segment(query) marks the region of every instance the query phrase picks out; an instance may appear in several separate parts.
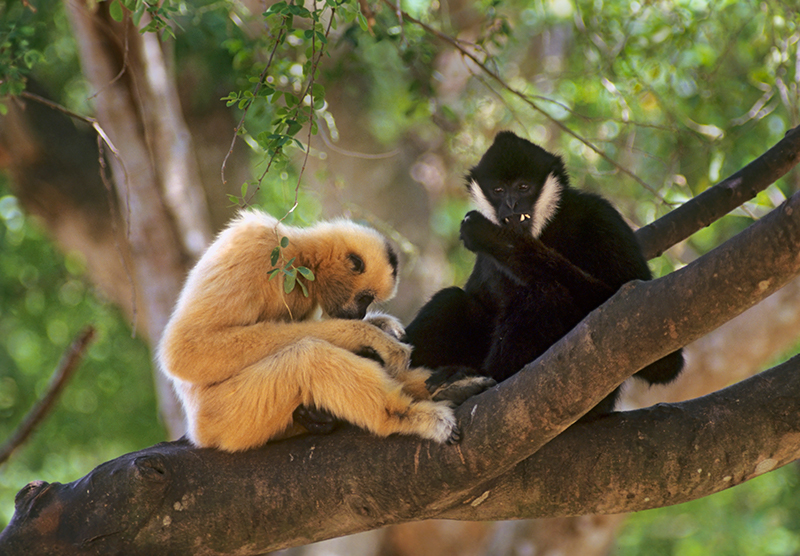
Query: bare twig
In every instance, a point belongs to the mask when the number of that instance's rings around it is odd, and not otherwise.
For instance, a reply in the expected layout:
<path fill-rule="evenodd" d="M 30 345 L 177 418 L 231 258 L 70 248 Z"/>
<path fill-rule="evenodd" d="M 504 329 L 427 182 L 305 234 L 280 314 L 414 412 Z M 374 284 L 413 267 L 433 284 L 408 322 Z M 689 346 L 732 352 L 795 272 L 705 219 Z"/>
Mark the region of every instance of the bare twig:
<path fill-rule="evenodd" d="M 62 390 L 77 368 L 87 347 L 95 335 L 95 329 L 91 325 L 82 331 L 65 353 L 52 377 L 45 394 L 37 401 L 11 436 L 0 448 L 0 464 L 6 461 L 16 449 L 24 443 L 36 427 L 51 409 Z"/>
<path fill-rule="evenodd" d="M 662 202 L 669 205 L 675 204 L 666 201 L 653 187 L 631 171 L 610 158 L 607 154 L 585 138 L 576 133 L 563 123 L 551 116 L 534 101 L 531 96 L 510 86 L 499 74 L 488 67 L 485 62 L 464 46 L 465 42 L 444 33 L 435 29 L 401 10 L 402 18 L 419 26 L 428 33 L 449 44 L 476 65 L 488 76 L 500 84 L 502 88 L 517 97 L 534 110 L 542 115 L 563 132 L 575 138 L 621 172 L 628 175 Z M 382 0 L 395 11 L 396 6 L 389 0 Z"/>
<path fill-rule="evenodd" d="M 97 141 L 100 172 L 101 179 L 109 194 L 109 200 L 112 230 L 114 231 L 114 242 L 131 287 L 132 326 L 132 336 L 136 337 L 137 311 L 136 294 L 133 275 L 124 256 L 116 234 L 116 214 L 113 207 L 113 189 L 106 174 L 104 147 L 105 144 L 119 163 L 123 173 L 123 183 L 126 188 L 125 194 L 126 204 L 126 233 L 125 238 L 131 238 L 131 225 L 128 180 L 128 172 L 123 160 L 115 146 L 96 118 L 82 115 L 67 108 L 62 105 L 28 91 L 22 91 L 19 96 L 36 102 L 90 125 L 97 135 Z"/>

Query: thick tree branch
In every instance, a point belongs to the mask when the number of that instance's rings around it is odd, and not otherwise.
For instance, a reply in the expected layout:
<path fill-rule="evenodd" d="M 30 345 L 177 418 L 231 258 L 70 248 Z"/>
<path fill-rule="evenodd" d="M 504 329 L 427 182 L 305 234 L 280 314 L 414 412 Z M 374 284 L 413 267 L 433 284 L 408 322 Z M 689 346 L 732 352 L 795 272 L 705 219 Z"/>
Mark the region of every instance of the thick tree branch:
<path fill-rule="evenodd" d="M 491 519 L 632 511 L 683 502 L 711 494 L 772 470 L 800 457 L 800 357 L 730 388 L 693 401 L 613 415 L 595 423 L 576 425 L 507 475 L 473 489 L 472 493 L 442 512 L 418 511 L 419 498 L 437 495 L 420 462 L 437 463 L 429 445 L 398 437 L 385 441 L 354 430 L 327 437 L 304 437 L 235 455 L 189 447 L 183 442 L 165 443 L 110 461 L 83 479 L 66 485 L 35 482 L 18 493 L 16 512 L 11 524 L 0 536 L 0 548 L 10 554 L 223 554 L 255 554 L 418 518 Z M 437 475 L 440 489 L 448 490 L 447 476 Z"/>
<path fill-rule="evenodd" d="M 637 230 L 636 234 L 646 258 L 650 259 L 658 256 L 666 250 L 722 217 L 752 198 L 789 172 L 800 160 L 800 128 L 793 128 L 786 133 L 785 137 L 765 153 L 742 169 L 661 218 Z"/>
<path fill-rule="evenodd" d="M 511 480 L 519 473 L 529 482 L 528 467 L 516 465 L 534 454 L 627 377 L 651 361 L 704 334 L 763 298 L 800 273 L 800 197 L 799 193 L 744 232 L 680 271 L 656 281 L 628 285 L 540 358 L 500 386 L 467 402 L 458 412 L 466 436 L 459 446 L 434 445 L 408 436 L 380 440 L 353 431 L 324 438 L 296 438 L 239 455 L 192 449 L 180 444 L 165 444 L 106 463 L 82 479 L 67 485 L 31 484 L 18 495 L 16 516 L 0 538 L 0 548 L 21 546 L 58 555 L 103 552 L 123 547 L 127 554 L 164 553 L 220 553 L 236 550 L 251 554 L 420 518 L 463 513 L 453 508 L 491 502 L 491 489 L 500 489 L 499 475 L 512 470 Z M 717 416 L 736 408 L 748 420 L 766 404 L 779 409 L 772 429 L 746 438 L 733 434 L 741 460 L 728 453 L 729 441 L 716 439 L 724 456 L 709 480 L 686 489 L 695 497 L 720 489 L 718 472 L 732 477 L 730 484 L 798 456 L 797 447 L 798 396 L 785 368 L 769 380 L 770 394 L 743 407 L 726 393 L 711 399 Z M 683 405 L 608 419 L 622 419 L 620 431 L 637 431 L 671 449 L 670 439 L 716 438 L 702 435 L 710 422 L 689 414 Z M 666 480 L 651 484 L 655 474 L 614 479 L 638 496 L 642 505 L 678 502 L 678 485 Z M 558 509 L 558 514 L 634 510 L 632 504 L 610 507 L 608 490 L 584 488 L 582 503 Z M 685 469 L 708 468 L 703 450 L 674 452 Z M 576 429 L 597 438 L 622 434 L 606 420 Z M 643 448 L 628 457 L 643 469 L 652 464 L 654 451 Z M 514 498 L 502 503 L 519 509 L 520 515 L 550 515 Z M 671 426 L 691 428 L 689 436 L 676 437 L 664 429 L 664 414 Z M 633 436 L 620 436 L 618 446 L 632 442 Z M 598 465 L 598 453 L 583 466 Z M 773 447 L 782 446 L 792 452 L 788 456 Z M 678 468 L 671 477 L 686 480 Z M 579 454 L 569 452 L 570 466 Z M 575 473 L 567 473 L 569 482 L 575 483 Z M 543 475 L 559 477 L 555 469 Z"/>
<path fill-rule="evenodd" d="M 741 483 L 800 458 L 800 355 L 786 363 L 707 396 L 675 404 L 660 404 L 651 408 L 614 414 L 595 423 L 578 423 L 514 469 L 491 483 L 474 489 L 473 498 L 442 513 L 439 517 L 455 519 L 486 520 L 582 515 L 589 512 L 615 514 L 678 504 L 708 495 Z"/>

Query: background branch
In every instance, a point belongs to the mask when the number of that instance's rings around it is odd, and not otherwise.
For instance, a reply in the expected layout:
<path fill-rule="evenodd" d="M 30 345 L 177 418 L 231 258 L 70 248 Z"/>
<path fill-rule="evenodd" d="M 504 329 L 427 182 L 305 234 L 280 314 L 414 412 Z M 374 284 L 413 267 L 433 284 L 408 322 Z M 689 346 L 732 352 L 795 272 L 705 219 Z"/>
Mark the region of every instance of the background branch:
<path fill-rule="evenodd" d="M 787 132 L 784 138 L 761 156 L 737 172 L 655 221 L 637 230 L 636 235 L 647 260 L 656 257 L 669 248 L 707 226 L 754 197 L 773 183 L 785 175 L 800 162 L 800 128 L 795 127 Z"/>
<path fill-rule="evenodd" d="M 49 384 L 43 396 L 38 400 L 25 417 L 15 431 L 0 448 L 0 464 L 6 461 L 17 448 L 21 446 L 53 406 L 64 387 L 77 369 L 85 351 L 95 335 L 95 329 L 91 327 L 86 327 L 73 342 L 65 353 L 61 361 L 52 376 Z"/>

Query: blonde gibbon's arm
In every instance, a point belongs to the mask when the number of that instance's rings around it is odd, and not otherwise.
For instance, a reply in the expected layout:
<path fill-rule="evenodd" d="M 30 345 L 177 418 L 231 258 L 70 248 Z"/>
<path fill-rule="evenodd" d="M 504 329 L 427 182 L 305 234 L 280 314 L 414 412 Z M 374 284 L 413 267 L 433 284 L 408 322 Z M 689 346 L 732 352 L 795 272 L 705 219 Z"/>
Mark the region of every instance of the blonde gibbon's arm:
<path fill-rule="evenodd" d="M 456 441 L 460 436 L 450 404 L 431 401 L 424 383 L 431 373 L 423 369 L 408 369 L 410 348 L 396 339 L 401 334 L 388 315 L 362 320 L 372 302 L 391 299 L 397 287 L 397 258 L 384 237 L 372 230 L 344 220 L 321 223 L 304 229 L 280 225 L 272 216 L 256 210 L 241 213 L 217 238 L 190 273 L 158 349 L 159 366 L 172 380 L 186 413 L 190 438 L 195 444 L 234 451 L 256 447 L 270 440 L 293 434 L 292 413 L 300 405 L 324 409 L 335 416 L 382 436 L 394 433 L 413 434 L 439 442 Z M 308 297 L 298 287 L 289 293 L 283 291 L 282 275 L 270 280 L 271 254 L 284 236 L 290 240 L 278 265 L 304 266 L 313 271 L 316 280 L 306 282 Z M 314 320 L 321 311 L 328 320 Z"/>

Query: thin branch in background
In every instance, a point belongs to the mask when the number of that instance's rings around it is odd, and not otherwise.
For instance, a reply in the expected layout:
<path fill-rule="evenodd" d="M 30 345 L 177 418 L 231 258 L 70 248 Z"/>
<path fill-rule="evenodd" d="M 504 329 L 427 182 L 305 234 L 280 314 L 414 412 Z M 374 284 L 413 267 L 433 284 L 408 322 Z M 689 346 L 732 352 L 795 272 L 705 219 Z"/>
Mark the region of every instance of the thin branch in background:
<path fill-rule="evenodd" d="M 312 52 L 311 60 L 313 61 L 309 73 L 309 81 L 305 89 L 300 95 L 300 100 L 295 109 L 295 115 L 299 114 L 305 97 L 310 97 L 309 120 L 309 127 L 308 138 L 303 162 L 294 192 L 294 199 L 292 207 L 279 219 L 279 223 L 286 219 L 298 206 L 299 192 L 301 182 L 307 163 L 310 151 L 311 132 L 313 127 L 314 119 L 313 86 L 315 82 L 314 76 L 324 53 L 324 48 L 317 53 L 316 48 L 316 35 L 312 34 L 311 42 Z M 271 168 L 273 162 L 278 153 L 277 149 L 271 156 L 265 169 L 256 181 L 256 186 L 243 201 L 246 207 L 260 189 L 263 181 Z M 324 34 L 326 41 L 329 36 L 336 13 L 335 8 L 331 8 L 331 16 Z M 255 98 L 257 88 L 247 108 L 251 105 Z M 269 68 L 268 64 L 261 76 L 263 76 Z M 312 28 L 316 29 L 316 22 Z M 269 64 L 273 60 L 271 55 Z M 240 125 L 244 122 L 242 118 Z"/>
<path fill-rule="evenodd" d="M 112 229 L 114 233 L 114 243 L 121 260 L 131 287 L 131 317 L 132 337 L 135 337 L 137 320 L 136 295 L 134 279 L 132 272 L 128 265 L 118 241 L 116 223 L 116 212 L 113 208 L 113 189 L 106 174 L 105 151 L 103 144 L 107 146 L 118 162 L 123 173 L 123 183 L 127 189 L 125 194 L 127 214 L 126 223 L 126 238 L 131 238 L 129 193 L 128 182 L 128 173 L 124 162 L 117 149 L 97 119 L 79 114 L 57 103 L 33 93 L 24 91 L 18 96 L 37 102 L 66 115 L 90 125 L 97 135 L 97 142 L 99 155 L 98 159 L 101 179 L 109 194 L 109 199 Z"/>
<path fill-rule="evenodd" d="M 312 56 L 313 63 L 311 69 L 308 83 L 306 89 L 301 97 L 301 104 L 306 97 L 310 95 L 309 120 L 308 127 L 307 142 L 303 162 L 298 178 L 294 193 L 294 201 L 292 206 L 287 212 L 278 222 L 285 220 L 297 207 L 299 202 L 299 192 L 303 175 L 305 171 L 310 152 L 312 131 L 314 122 L 314 103 L 313 86 L 315 82 L 315 73 L 324 53 L 324 43 L 318 55 L 316 51 L 316 34 L 314 33 L 311 38 Z M 335 9 L 331 8 L 331 14 L 325 34 L 326 41 L 336 14 Z M 313 29 L 316 30 L 316 23 L 313 23 Z M 316 11 L 316 0 L 313 5 Z M 259 185 L 264 176 L 259 180 Z"/>
<path fill-rule="evenodd" d="M 101 180 L 107 192 L 107 197 L 109 208 L 111 229 L 114 237 L 114 245 L 124 269 L 127 278 L 129 283 L 131 294 L 131 328 L 132 332 L 131 336 L 135 338 L 138 318 L 137 300 L 136 287 L 132 272 L 119 242 L 117 224 L 117 214 L 115 209 L 113 188 L 106 172 L 106 164 L 102 137 L 99 133 L 97 137 L 98 155 L 98 160 Z M 126 206 L 128 211 L 130 210 L 129 193 L 129 188 L 126 187 Z M 127 237 L 130 237 L 130 218 L 126 218 L 127 226 Z M 125 180 L 127 184 L 127 172 L 122 164 L 123 171 L 126 173 Z"/>
<path fill-rule="evenodd" d="M 549 114 L 533 101 L 529 95 L 512 87 L 502 79 L 497 72 L 491 70 L 484 61 L 479 58 L 464 46 L 465 42 L 435 29 L 405 12 L 401 11 L 403 19 L 419 26 L 428 33 L 449 44 L 480 68 L 483 72 L 501 85 L 503 89 L 522 100 L 526 104 L 546 118 L 563 132 L 573 137 L 582 143 L 620 171 L 633 179 L 662 202 L 670 206 L 675 204 L 667 201 L 659 194 L 657 190 L 631 171 L 618 163 L 589 141 Z M 382 1 L 394 10 L 396 6 L 389 0 Z"/>
<path fill-rule="evenodd" d="M 82 331 L 65 353 L 62 359 L 53 375 L 45 393 L 34 405 L 11 436 L 0 448 L 0 464 L 4 463 L 18 447 L 24 443 L 36 427 L 51 409 L 66 384 L 77 369 L 85 351 L 96 334 L 95 328 L 89 326 Z"/>

